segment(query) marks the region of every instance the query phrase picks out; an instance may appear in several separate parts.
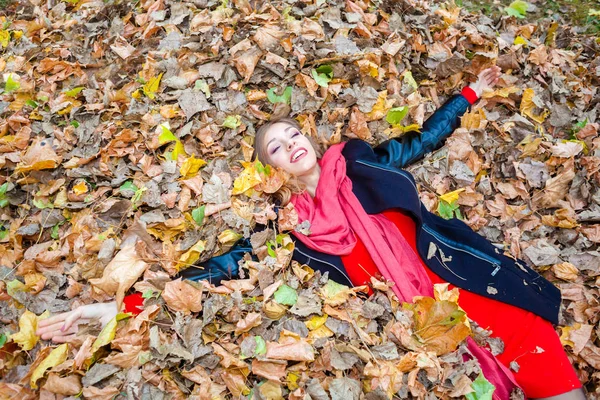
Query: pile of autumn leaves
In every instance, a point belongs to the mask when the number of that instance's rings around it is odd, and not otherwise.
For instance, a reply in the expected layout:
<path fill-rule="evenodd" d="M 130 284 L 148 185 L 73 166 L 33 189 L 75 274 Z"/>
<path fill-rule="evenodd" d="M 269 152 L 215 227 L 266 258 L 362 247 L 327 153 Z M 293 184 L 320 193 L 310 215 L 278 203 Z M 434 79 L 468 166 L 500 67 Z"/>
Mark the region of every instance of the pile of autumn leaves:
<path fill-rule="evenodd" d="M 38 350 L 22 385 L 0 383 L 3 393 L 33 399 L 37 388 L 63 396 L 83 393 L 85 398 L 110 398 L 122 392 L 124 386 L 134 386 L 136 391 L 155 390 L 143 386 L 153 385 L 177 398 L 193 397 L 206 399 L 254 395 L 267 399 L 303 399 L 307 393 L 313 398 L 358 400 L 362 391 L 389 398 L 398 393 L 423 398 L 428 392 L 439 396 L 461 397 L 469 393 L 479 397 L 493 390 L 481 375 L 476 360 L 464 361 L 470 358 L 465 347 L 459 345 L 473 332 L 465 314 L 457 305 L 458 290 L 447 291 L 446 285 L 436 285 L 435 299 L 427 297 L 417 298 L 413 304 L 399 304 L 388 284 L 372 279 L 375 294 L 367 298 L 365 286 L 350 288 L 327 279 L 306 266 L 289 260 L 289 252 L 270 260 L 275 269 L 264 262 L 248 261 L 248 278 L 222 282 L 222 286 L 174 280 L 164 273 L 153 273 L 135 287 L 162 293 L 147 299 L 144 311 L 136 317 L 120 313 L 95 336 L 83 331 L 73 343 Z M 37 322 L 43 317 L 25 310 L 19 322 L 20 331 L 11 337 L 10 349 L 32 350 L 39 340 L 34 333 Z M 122 257 L 135 258 L 134 246 L 128 246 L 119 252 L 112 264 L 122 262 Z M 20 360 L 4 358 L 5 368 Z"/>

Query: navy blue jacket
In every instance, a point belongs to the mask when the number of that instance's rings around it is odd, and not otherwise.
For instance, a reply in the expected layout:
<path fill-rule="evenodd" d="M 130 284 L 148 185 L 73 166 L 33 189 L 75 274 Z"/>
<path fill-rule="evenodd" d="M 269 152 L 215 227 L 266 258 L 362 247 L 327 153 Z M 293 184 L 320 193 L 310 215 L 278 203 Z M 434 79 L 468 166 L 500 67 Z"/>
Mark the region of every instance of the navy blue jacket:
<path fill-rule="evenodd" d="M 459 126 L 460 118 L 470 105 L 463 95 L 454 95 L 423 124 L 422 133 L 413 132 L 396 139 L 391 139 L 374 148 L 367 143 L 357 139 L 348 141 L 342 152 L 347 161 L 347 174 L 353 184 L 353 191 L 368 214 L 377 214 L 389 209 L 398 209 L 410 215 L 416 223 L 418 253 L 430 269 L 443 279 L 463 289 L 525 309 L 557 324 L 561 298 L 558 288 L 527 266 L 525 262 L 506 256 L 483 237 L 475 232 L 461 220 L 455 219 L 446 220 L 428 211 L 420 201 L 415 181 L 411 174 L 401 169 L 442 145 L 443 141 Z M 191 268 L 180 272 L 183 277 L 194 280 L 207 279 L 215 282 L 237 276 L 238 262 L 245 252 L 252 252 L 247 239 L 237 244 L 230 252 L 214 258 L 203 264 L 204 269 Z M 293 259 L 323 273 L 329 272 L 329 277 L 337 282 L 352 285 L 339 256 L 325 254 L 309 248 L 297 240 Z"/>

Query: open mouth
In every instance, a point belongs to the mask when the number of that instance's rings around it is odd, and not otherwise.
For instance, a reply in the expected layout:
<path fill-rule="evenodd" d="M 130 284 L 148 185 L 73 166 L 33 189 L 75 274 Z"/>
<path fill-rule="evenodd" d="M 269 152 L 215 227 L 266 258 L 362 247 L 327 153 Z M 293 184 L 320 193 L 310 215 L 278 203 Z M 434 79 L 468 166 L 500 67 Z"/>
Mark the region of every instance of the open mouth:
<path fill-rule="evenodd" d="M 296 162 L 303 157 L 308 153 L 306 149 L 302 148 L 299 148 L 293 152 L 290 158 L 290 162 L 292 163 Z"/>

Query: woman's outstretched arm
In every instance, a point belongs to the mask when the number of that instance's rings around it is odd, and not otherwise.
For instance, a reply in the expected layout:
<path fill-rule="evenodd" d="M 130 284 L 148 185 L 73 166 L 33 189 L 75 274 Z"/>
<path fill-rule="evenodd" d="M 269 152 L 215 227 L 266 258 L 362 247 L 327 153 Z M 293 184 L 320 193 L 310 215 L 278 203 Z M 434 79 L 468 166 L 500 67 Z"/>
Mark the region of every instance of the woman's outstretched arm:
<path fill-rule="evenodd" d="M 80 306 L 69 312 L 61 313 L 49 318 L 38 321 L 38 328 L 35 334 L 45 340 L 51 340 L 58 343 L 62 343 L 70 341 L 75 337 L 79 329 L 79 325 L 86 324 L 98 319 L 104 327 L 118 312 L 117 306 L 115 301 L 112 302 L 91 304 Z"/>
<path fill-rule="evenodd" d="M 461 94 L 453 96 L 432 115 L 423 125 L 421 133 L 415 132 L 410 132 L 399 138 L 386 141 L 374 149 L 379 162 L 391 166 L 402 168 L 420 159 L 427 153 L 441 147 L 444 141 L 460 124 L 460 118 L 467 110 L 472 103 L 478 99 L 486 88 L 491 88 L 496 85 L 500 76 L 500 68 L 495 66 L 484 70 L 479 74 L 477 82 L 470 85 Z"/>
<path fill-rule="evenodd" d="M 62 313 L 40 321 L 36 334 L 44 340 L 51 340 L 58 343 L 68 342 L 74 338 L 79 330 L 79 325 L 84 325 L 93 321 L 99 321 L 103 327 L 118 313 L 116 301 L 105 303 L 98 303 L 80 306 L 71 311 Z M 213 284 L 218 284 L 223 280 L 234 279 L 239 276 L 239 268 L 238 263 L 246 252 L 253 252 L 249 240 L 245 239 L 238 242 L 227 252 L 219 256 L 214 257 L 203 263 L 202 268 L 191 267 L 178 273 L 178 277 L 195 281 L 206 280 Z M 140 293 L 135 293 L 124 297 L 124 312 L 139 313 L 143 300 Z"/>

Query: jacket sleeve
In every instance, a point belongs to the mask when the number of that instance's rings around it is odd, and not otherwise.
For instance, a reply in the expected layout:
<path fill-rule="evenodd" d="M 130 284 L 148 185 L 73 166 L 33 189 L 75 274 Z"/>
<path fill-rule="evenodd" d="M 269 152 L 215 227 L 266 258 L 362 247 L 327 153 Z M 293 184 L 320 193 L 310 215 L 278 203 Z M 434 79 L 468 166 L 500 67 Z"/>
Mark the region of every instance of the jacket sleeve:
<path fill-rule="evenodd" d="M 398 168 L 402 168 L 420 159 L 427 153 L 441 147 L 444 140 L 460 125 L 460 117 L 468 110 L 470 103 L 463 94 L 458 94 L 453 96 L 445 103 L 429 118 L 423 123 L 422 133 L 414 132 L 410 132 L 396 139 L 391 139 L 381 144 L 374 149 L 378 162 L 390 166 Z"/>
<path fill-rule="evenodd" d="M 221 280 L 228 280 L 233 279 L 239 276 L 239 267 L 238 263 L 243 257 L 245 253 L 252 253 L 252 247 L 248 238 L 239 241 L 226 253 L 219 256 L 213 257 L 202 264 L 200 268 L 192 266 L 184 270 L 180 271 L 178 276 L 192 281 L 207 280 L 213 284 L 219 284 Z"/>

